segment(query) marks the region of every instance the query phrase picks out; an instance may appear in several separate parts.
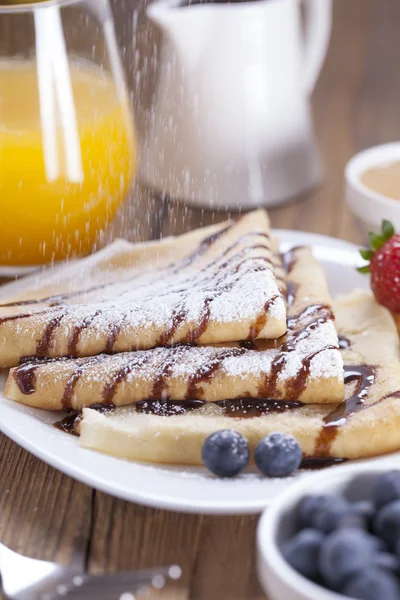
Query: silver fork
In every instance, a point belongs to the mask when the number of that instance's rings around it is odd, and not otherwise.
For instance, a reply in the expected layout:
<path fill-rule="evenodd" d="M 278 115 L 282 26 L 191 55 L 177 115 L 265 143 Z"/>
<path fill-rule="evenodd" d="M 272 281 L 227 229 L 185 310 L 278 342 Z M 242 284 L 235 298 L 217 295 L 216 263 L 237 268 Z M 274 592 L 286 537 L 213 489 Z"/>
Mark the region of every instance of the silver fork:
<path fill-rule="evenodd" d="M 181 569 L 176 565 L 145 570 L 120 573 L 111 575 L 88 575 L 77 569 L 72 570 L 55 563 L 29 558 L 19 554 L 0 544 L 0 566 L 3 591 L 9 600 L 61 600 L 65 598 L 69 600 L 126 600 L 135 600 L 135 594 L 139 594 L 151 587 L 159 589 L 163 587 L 168 580 L 178 580 L 181 575 Z"/>

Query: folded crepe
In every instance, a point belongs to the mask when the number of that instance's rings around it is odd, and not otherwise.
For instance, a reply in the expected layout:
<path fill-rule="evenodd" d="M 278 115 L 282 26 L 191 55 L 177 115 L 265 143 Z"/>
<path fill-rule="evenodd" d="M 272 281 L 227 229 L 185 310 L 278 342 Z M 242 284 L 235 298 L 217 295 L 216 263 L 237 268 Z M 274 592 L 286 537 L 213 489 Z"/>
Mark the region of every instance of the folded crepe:
<path fill-rule="evenodd" d="M 120 352 L 183 343 L 198 343 L 205 344 L 281 337 L 286 331 L 286 317 L 284 272 L 269 233 L 270 225 L 266 211 L 258 210 L 233 221 L 193 231 L 179 237 L 172 237 L 161 241 L 134 245 L 121 241 L 89 258 L 33 276 L 20 283 L 8 285 L 1 293 L 0 308 L 0 367 L 16 366 L 24 357 L 79 357 L 94 356 L 104 352 Z"/>
<path fill-rule="evenodd" d="M 338 405 L 321 405 L 290 402 L 283 404 L 245 400 L 227 403 L 193 403 L 186 409 L 184 403 L 147 403 L 100 412 L 93 409 L 85 409 L 77 422 L 77 432 L 81 434 L 80 442 L 82 446 L 127 459 L 176 464 L 202 464 L 201 449 L 206 437 L 216 430 L 233 429 L 247 437 L 252 452 L 263 437 L 275 431 L 279 431 L 294 435 L 299 442 L 306 457 L 354 459 L 379 455 L 400 450 L 400 373 L 399 342 L 395 326 L 389 312 L 377 303 L 368 292 L 355 291 L 348 296 L 338 298 L 334 303 L 334 307 L 339 331 L 342 335 L 342 354 L 345 365 L 346 400 Z"/>
<path fill-rule="evenodd" d="M 95 404 L 125 405 L 145 400 L 188 400 L 197 399 L 213 401 L 247 397 L 258 398 L 272 398 L 285 401 L 299 400 L 306 403 L 339 403 L 344 397 L 343 363 L 339 348 L 330 297 L 323 270 L 313 257 L 310 248 L 300 247 L 286 254 L 288 274 L 287 284 L 288 328 L 286 336 L 277 340 L 203 347 L 182 345 L 87 358 L 47 361 L 29 361 L 10 371 L 5 392 L 6 396 L 21 403 L 50 410 L 78 409 Z"/>

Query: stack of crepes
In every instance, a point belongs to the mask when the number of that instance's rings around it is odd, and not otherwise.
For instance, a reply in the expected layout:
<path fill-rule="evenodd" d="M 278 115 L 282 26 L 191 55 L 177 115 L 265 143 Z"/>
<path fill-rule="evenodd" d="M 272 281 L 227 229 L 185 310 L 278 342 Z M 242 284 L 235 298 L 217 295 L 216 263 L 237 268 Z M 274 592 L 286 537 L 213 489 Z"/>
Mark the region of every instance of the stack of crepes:
<path fill-rule="evenodd" d="M 235 429 L 247 437 L 251 450 L 267 434 L 277 430 L 295 435 L 307 457 L 354 458 L 400 449 L 400 367 L 397 332 L 390 314 L 376 304 L 368 293 L 355 292 L 332 303 L 323 270 L 308 247 L 296 247 L 283 254 L 279 250 L 279 241 L 271 235 L 268 215 L 261 209 L 231 221 L 154 242 L 139 244 L 118 241 L 88 258 L 35 275 L 3 288 L 0 310 L 0 367 L 11 367 L 5 390 L 5 397 L 30 406 L 53 411 L 80 411 L 75 420 L 75 430 L 83 446 L 126 458 L 155 462 L 201 464 L 201 447 L 208 434 L 221 429 Z"/>

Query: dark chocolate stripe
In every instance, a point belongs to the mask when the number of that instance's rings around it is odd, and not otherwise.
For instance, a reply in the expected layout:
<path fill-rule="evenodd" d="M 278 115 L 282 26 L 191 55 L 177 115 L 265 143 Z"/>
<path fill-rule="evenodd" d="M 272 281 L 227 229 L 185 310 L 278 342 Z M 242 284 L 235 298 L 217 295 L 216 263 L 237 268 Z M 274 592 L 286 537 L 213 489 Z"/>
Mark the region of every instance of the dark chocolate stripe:
<path fill-rule="evenodd" d="M 258 338 L 259 335 L 266 325 L 268 320 L 268 315 L 270 310 L 273 305 L 281 296 L 276 295 L 271 298 L 265 303 L 263 311 L 258 317 L 255 322 L 250 325 L 249 333 L 247 341 L 252 341 Z"/>
<path fill-rule="evenodd" d="M 104 357 L 102 354 L 97 356 L 88 358 L 89 359 L 79 359 L 79 364 L 74 370 L 66 384 L 64 390 L 61 402 L 63 409 L 67 410 L 72 408 L 72 398 L 77 384 L 79 380 L 86 371 L 91 367 L 96 364 L 103 361 Z M 80 361 L 84 360 L 84 362 Z"/>
<path fill-rule="evenodd" d="M 242 348 L 228 348 L 207 359 L 202 365 L 201 364 L 195 374 L 191 377 L 189 381 L 186 395 L 186 399 L 197 399 L 202 394 L 202 390 L 198 388 L 200 383 L 204 383 L 210 380 L 217 370 L 223 366 L 224 361 L 228 358 L 240 356 L 246 353 L 246 349 Z"/>
<path fill-rule="evenodd" d="M 41 337 L 38 341 L 36 349 L 36 353 L 38 357 L 47 357 L 49 354 L 51 345 L 55 334 L 63 318 L 64 318 L 68 312 L 64 311 L 52 318 L 47 324 L 43 333 Z"/>
<path fill-rule="evenodd" d="M 172 373 L 174 365 L 180 361 L 182 355 L 186 349 L 186 346 L 180 345 L 182 346 L 175 346 L 168 354 L 168 356 L 158 374 L 155 378 L 152 390 L 148 400 L 154 400 L 167 399 L 166 391 L 168 387 L 168 380 Z"/>
<path fill-rule="evenodd" d="M 117 392 L 119 385 L 126 380 L 129 374 L 137 368 L 142 366 L 151 361 L 153 357 L 152 352 L 146 352 L 148 353 L 140 352 L 129 356 L 128 361 L 113 374 L 105 386 L 102 393 L 103 399 L 105 404 L 109 404 L 113 403 L 114 398 Z"/>
<path fill-rule="evenodd" d="M 96 310 L 93 314 L 86 316 L 79 324 L 75 325 L 70 335 L 68 343 L 68 353 L 73 356 L 77 355 L 77 351 L 80 338 L 83 331 L 89 327 L 98 316 L 102 314 L 102 310 Z"/>
<path fill-rule="evenodd" d="M 375 380 L 376 367 L 365 365 L 344 366 L 345 378 L 345 384 L 356 382 L 356 389 L 353 395 L 348 399 L 339 404 L 334 411 L 325 416 L 324 423 L 316 443 L 315 455 L 324 457 L 330 455 L 332 445 L 338 433 L 340 426 L 346 423 L 348 419 L 356 413 L 368 407 L 365 402 L 369 390 Z"/>

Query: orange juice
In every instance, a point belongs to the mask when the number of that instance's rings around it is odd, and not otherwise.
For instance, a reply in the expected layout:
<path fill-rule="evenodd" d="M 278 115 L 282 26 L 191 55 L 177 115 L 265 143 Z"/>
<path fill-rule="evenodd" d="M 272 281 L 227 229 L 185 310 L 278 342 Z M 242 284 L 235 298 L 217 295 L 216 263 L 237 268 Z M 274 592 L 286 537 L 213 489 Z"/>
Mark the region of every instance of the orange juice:
<path fill-rule="evenodd" d="M 127 104 L 121 100 L 111 77 L 87 65 L 76 63 L 71 64 L 71 76 L 84 178 L 78 183 L 71 182 L 66 173 L 62 129 L 58 119 L 56 126 L 59 169 L 56 180 L 50 182 L 46 175 L 37 75 L 35 62 L 0 61 L 0 265 L 33 265 L 89 252 L 93 247 L 98 232 L 106 227 L 126 195 L 134 174 L 136 161 L 135 140 Z"/>

